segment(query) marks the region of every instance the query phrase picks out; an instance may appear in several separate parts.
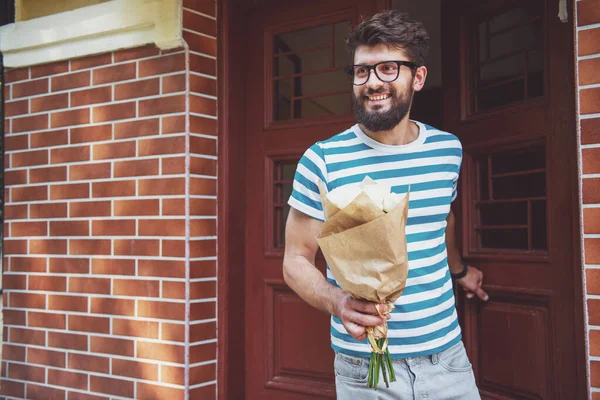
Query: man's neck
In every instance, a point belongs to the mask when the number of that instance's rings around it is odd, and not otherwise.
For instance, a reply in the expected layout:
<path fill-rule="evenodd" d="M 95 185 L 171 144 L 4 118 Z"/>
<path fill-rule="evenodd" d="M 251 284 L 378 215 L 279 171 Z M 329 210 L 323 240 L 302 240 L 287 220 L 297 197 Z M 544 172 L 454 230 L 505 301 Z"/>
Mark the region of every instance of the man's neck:
<path fill-rule="evenodd" d="M 407 115 L 402 121 L 391 130 L 387 131 L 372 132 L 368 130 L 361 124 L 359 124 L 360 127 L 366 135 L 380 143 L 387 145 L 406 145 L 416 140 L 419 135 L 419 128 L 415 123 L 409 120 Z"/>

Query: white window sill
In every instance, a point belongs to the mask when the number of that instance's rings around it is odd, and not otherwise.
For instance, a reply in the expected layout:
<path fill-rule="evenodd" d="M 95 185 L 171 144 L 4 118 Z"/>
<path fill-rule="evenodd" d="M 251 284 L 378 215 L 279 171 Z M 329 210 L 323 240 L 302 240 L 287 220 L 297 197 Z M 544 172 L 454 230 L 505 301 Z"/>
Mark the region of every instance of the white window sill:
<path fill-rule="evenodd" d="M 181 0 L 114 0 L 108 2 L 22 22 L 17 22 L 0 28 L 0 50 L 4 54 L 4 67 L 22 67 L 70 59 L 153 43 L 163 50 L 182 46 Z"/>

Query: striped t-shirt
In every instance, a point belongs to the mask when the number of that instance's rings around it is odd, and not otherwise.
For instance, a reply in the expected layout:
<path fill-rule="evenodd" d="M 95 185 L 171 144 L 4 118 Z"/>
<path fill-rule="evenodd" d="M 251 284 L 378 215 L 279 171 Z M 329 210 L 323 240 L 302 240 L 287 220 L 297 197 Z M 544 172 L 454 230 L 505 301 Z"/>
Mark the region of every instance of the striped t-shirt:
<path fill-rule="evenodd" d="M 357 125 L 327 140 L 316 143 L 307 150 L 299 162 L 296 172 L 289 204 L 296 209 L 318 220 L 324 220 L 317 183 L 320 179 L 330 191 L 338 187 L 362 181 L 366 176 L 391 186 L 394 193 L 405 194 L 410 184 L 410 198 L 406 231 L 409 269 L 405 290 L 395 303 L 396 307 L 388 323 L 389 350 L 393 358 L 403 358 L 435 354 L 457 343 L 461 338 L 461 331 L 457 317 L 445 242 L 446 219 L 452 202 L 456 196 L 456 187 L 462 159 L 462 148 L 458 137 L 415 121 L 419 128 L 419 134 L 416 140 L 406 145 L 385 145 L 370 138 Z M 370 357 L 370 348 L 367 340 L 359 343 L 349 335 L 338 318 L 332 315 L 330 332 L 332 348 L 337 352 L 363 357 Z M 339 286 L 328 267 L 327 278 L 331 284 Z"/>

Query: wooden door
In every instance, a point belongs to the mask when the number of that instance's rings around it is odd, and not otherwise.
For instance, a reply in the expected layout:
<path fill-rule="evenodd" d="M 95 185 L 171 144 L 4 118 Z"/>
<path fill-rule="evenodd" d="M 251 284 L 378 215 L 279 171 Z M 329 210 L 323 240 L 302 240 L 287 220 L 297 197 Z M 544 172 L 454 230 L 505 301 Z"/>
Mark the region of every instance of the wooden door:
<path fill-rule="evenodd" d="M 442 45 L 444 101 L 444 129 L 457 134 L 463 143 L 464 156 L 461 174 L 459 208 L 463 257 L 485 273 L 484 285 L 490 296 L 489 302 L 465 301 L 463 296 L 457 296 L 464 338 L 482 396 L 491 399 L 583 399 L 586 395 L 580 254 L 578 239 L 576 145 L 572 18 L 565 24 L 556 17 L 559 2 L 551 0 L 511 1 L 458 0 L 442 2 Z"/>
<path fill-rule="evenodd" d="M 317 399 L 334 398 L 333 352 L 330 347 L 329 330 L 329 316 L 314 309 L 297 296 L 284 282 L 282 270 L 285 220 L 289 209 L 286 203 L 290 194 L 296 165 L 305 150 L 317 141 L 325 139 L 353 125 L 351 110 L 351 86 L 342 69 L 351 62 L 343 44 L 354 21 L 377 11 L 377 1 L 353 0 L 320 0 L 322 1 L 261 2 L 246 14 L 248 53 L 245 67 L 246 97 L 246 189 L 246 395 L 246 399 Z M 326 271 L 324 261 L 321 256 L 317 263 L 322 272 Z"/>

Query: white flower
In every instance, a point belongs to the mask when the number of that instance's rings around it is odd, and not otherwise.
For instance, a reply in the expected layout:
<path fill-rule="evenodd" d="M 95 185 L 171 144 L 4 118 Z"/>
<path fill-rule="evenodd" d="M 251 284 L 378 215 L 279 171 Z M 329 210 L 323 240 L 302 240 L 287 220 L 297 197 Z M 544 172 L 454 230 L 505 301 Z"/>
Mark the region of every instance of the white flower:
<path fill-rule="evenodd" d="M 405 195 L 397 194 L 391 192 L 391 186 L 377 182 L 367 176 L 359 183 L 355 183 L 336 188 L 327 194 L 329 200 L 340 209 L 344 208 L 349 204 L 362 192 L 366 193 L 378 208 L 386 212 L 390 212 L 401 202 Z"/>

